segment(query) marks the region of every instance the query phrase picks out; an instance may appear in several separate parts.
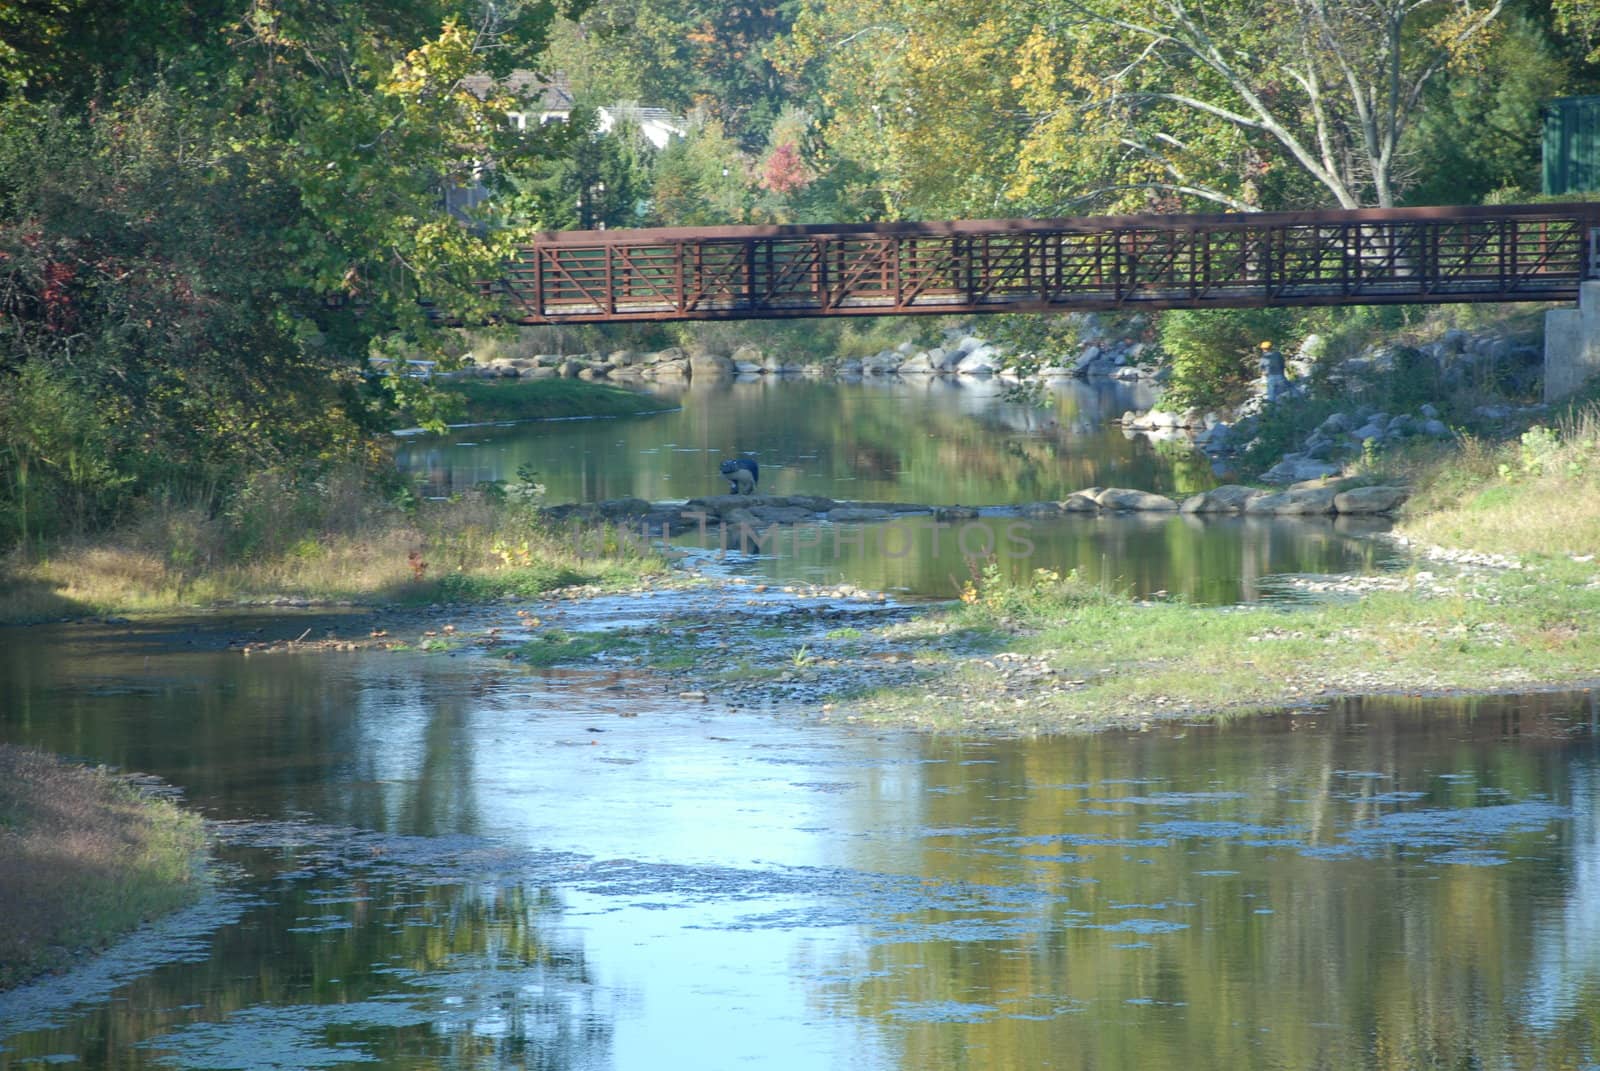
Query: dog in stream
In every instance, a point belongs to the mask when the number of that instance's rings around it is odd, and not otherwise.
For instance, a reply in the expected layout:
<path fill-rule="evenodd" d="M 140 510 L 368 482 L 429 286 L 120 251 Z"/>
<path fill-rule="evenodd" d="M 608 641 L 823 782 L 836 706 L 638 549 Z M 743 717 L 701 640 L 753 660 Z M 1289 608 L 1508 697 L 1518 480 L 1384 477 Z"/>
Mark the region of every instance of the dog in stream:
<path fill-rule="evenodd" d="M 728 479 L 730 486 L 730 494 L 741 495 L 752 495 L 759 479 L 759 466 L 753 457 L 746 455 L 738 458 L 727 459 L 721 462 L 719 469 L 721 475 Z"/>

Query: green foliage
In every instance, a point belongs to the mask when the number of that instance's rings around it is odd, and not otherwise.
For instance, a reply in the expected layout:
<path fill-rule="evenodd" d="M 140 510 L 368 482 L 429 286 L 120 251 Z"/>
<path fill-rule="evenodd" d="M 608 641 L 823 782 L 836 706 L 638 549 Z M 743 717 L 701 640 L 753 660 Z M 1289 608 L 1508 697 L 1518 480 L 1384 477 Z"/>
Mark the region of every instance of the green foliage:
<path fill-rule="evenodd" d="M 1075 314 L 998 314 L 987 319 L 984 325 L 985 335 L 1007 349 L 1006 365 L 1024 375 L 1031 373 L 1077 348 L 1081 333 L 1081 319 Z"/>
<path fill-rule="evenodd" d="M 592 416 L 620 416 L 659 411 L 669 404 L 656 397 L 610 385 L 567 379 L 464 380 L 444 382 L 438 389 L 442 395 L 460 402 L 459 419 L 473 423 Z"/>
<path fill-rule="evenodd" d="M 462 87 L 465 74 L 529 58 L 553 12 L 547 2 L 519 3 L 492 10 L 429 0 L 381 4 L 257 0 L 242 19 L 205 6 L 186 11 L 205 38 L 191 49 L 166 30 L 137 29 L 138 79 L 109 40 L 70 58 L 52 51 L 108 33 L 98 5 L 58 0 L 27 38 L 0 15 L 9 48 L 0 58 L 13 92 L 0 100 L 0 396 L 12 399 L 1 411 L 0 540 L 105 520 L 132 499 L 175 486 L 237 487 L 250 472 L 290 463 L 315 467 L 372 456 L 371 434 L 396 398 L 430 421 L 426 384 L 398 376 L 368 382 L 361 363 L 377 345 L 435 348 L 442 337 L 417 299 L 425 295 L 446 315 L 483 315 L 488 299 L 476 284 L 500 265 L 515 232 L 479 233 L 446 215 L 439 194 L 487 161 L 512 177 L 549 145 L 545 138 L 518 139 L 503 120 L 505 99 L 480 99 Z M 94 107 L 76 107 L 68 90 L 94 85 Z M 143 0 L 128 11 L 178 11 L 183 5 Z M 483 15 L 469 33 L 457 16 Z"/>
<path fill-rule="evenodd" d="M 1237 400 L 1251 381 L 1259 376 L 1260 344 L 1269 340 L 1283 353 L 1292 350 L 1302 329 L 1295 310 L 1277 308 L 1206 310 L 1179 310 L 1162 314 L 1158 337 L 1174 371 L 1163 396 L 1167 408 L 1210 407 Z"/>
<path fill-rule="evenodd" d="M 33 363 L 20 369 L 7 392 L 0 393 L 0 466 L 0 503 L 9 507 L 0 514 L 0 540 L 25 542 L 38 533 L 69 529 L 80 530 L 105 518 L 118 493 L 134 477 L 119 466 L 113 446 L 115 436 L 74 383 L 53 377 L 45 366 Z"/>
<path fill-rule="evenodd" d="M 541 667 L 585 661 L 599 654 L 637 653 L 643 646 L 638 637 L 628 632 L 571 632 L 548 628 L 518 648 L 518 656 L 529 665 Z"/>
<path fill-rule="evenodd" d="M 687 137 L 670 142 L 656 160 L 654 194 L 651 207 L 652 220 L 677 226 L 713 225 L 751 222 L 754 194 L 749 173 L 749 161 L 726 131 L 721 121 L 702 114 L 693 117 Z"/>
<path fill-rule="evenodd" d="M 549 138 L 559 137 L 563 152 L 543 160 L 529 161 L 502 179 L 506 195 L 492 203 L 497 221 L 519 220 L 539 229 L 552 230 L 638 227 L 647 224 L 656 153 L 627 115 L 619 116 L 609 132 L 602 133 L 597 110 L 591 105 L 578 105 L 565 124 L 556 124 Z"/>
<path fill-rule="evenodd" d="M 1536 477 L 1555 470 L 1555 462 L 1561 451 L 1561 443 L 1556 431 L 1543 425 L 1534 425 L 1520 436 L 1516 455 L 1521 474 Z M 1573 461 L 1573 475 L 1581 475 L 1582 467 Z M 1501 465 L 1501 476 L 1510 475 L 1509 466 Z"/>
<path fill-rule="evenodd" d="M 768 45 L 788 33 L 792 19 L 793 4 L 699 3 L 689 0 L 599 0 L 586 11 L 560 22 L 553 31 L 548 55 L 549 69 L 564 71 L 578 92 L 603 101 L 633 100 L 686 113 L 697 108 L 724 127 L 744 152 L 755 153 L 765 143 L 767 130 L 795 96 L 795 86 L 780 75 L 767 57 Z"/>
<path fill-rule="evenodd" d="M 1522 201 L 1540 190 L 1541 106 L 1566 92 L 1574 73 L 1549 36 L 1548 30 L 1528 13 L 1508 19 L 1503 33 L 1492 42 L 1483 68 L 1461 73 L 1430 88 L 1427 108 L 1422 112 L 1408 142 L 1418 182 L 1406 195 L 1407 204 L 1471 204 L 1498 190 L 1502 200 Z"/>

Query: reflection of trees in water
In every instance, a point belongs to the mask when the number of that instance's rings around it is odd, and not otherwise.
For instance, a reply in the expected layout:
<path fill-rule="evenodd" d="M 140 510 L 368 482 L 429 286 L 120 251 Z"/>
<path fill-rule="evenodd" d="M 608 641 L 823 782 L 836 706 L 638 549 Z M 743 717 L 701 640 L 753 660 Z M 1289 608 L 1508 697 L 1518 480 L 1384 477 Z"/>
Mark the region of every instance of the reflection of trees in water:
<path fill-rule="evenodd" d="M 1541 890 L 1537 900 L 1542 923 L 1537 929 L 1536 962 L 1522 998 L 1530 1025 L 1548 1033 L 1556 1033 L 1579 1015 L 1591 1023 L 1600 1023 L 1600 767 L 1592 756 L 1588 762 L 1574 768 L 1571 792 L 1573 866 L 1565 883 Z M 1576 1066 L 1595 1057 L 1592 1047 L 1585 1051 L 1570 1050 L 1565 1064 L 1552 1061 L 1552 1066 Z M 1597 701 L 1591 692 L 1590 704 Z"/>
<path fill-rule="evenodd" d="M 524 424 L 516 427 L 465 429 L 447 439 L 409 438 L 398 448 L 402 469 L 427 476 L 427 493 L 444 494 L 486 480 L 511 478 L 523 464 L 539 472 L 553 503 L 634 496 L 657 500 L 721 492 L 715 460 L 748 449 L 761 458 L 764 491 L 935 503 L 996 504 L 1059 498 L 1089 485 L 1110 483 L 1161 490 L 1209 479 L 1200 468 L 1173 484 L 1174 465 L 1143 442 L 1130 442 L 1105 423 L 1132 405 L 1139 389 L 1117 384 L 1062 384 L 1046 410 L 1004 402 L 997 382 L 933 380 L 926 382 L 844 384 L 803 380 L 703 385 L 681 395 L 682 411 L 627 419 Z"/>
<path fill-rule="evenodd" d="M 1064 574 L 1074 569 L 1088 583 L 1143 596 L 1160 591 L 1206 605 L 1259 599 L 1262 577 L 1286 573 L 1327 573 L 1375 569 L 1383 555 L 1381 547 L 1357 534 L 1346 533 L 1330 518 L 1286 519 L 1131 513 L 1105 516 L 1073 514 L 1058 518 L 989 517 L 940 525 L 936 532 L 931 516 L 912 515 L 846 532 L 836 530 L 782 531 L 770 542 L 776 556 L 762 565 L 773 576 L 819 575 L 814 579 L 843 580 L 867 588 L 953 596 L 978 566 L 991 557 L 1004 576 L 1027 582 L 1036 568 L 1048 568 Z"/>
<path fill-rule="evenodd" d="M 819 1004 L 852 1007 L 901 1048 L 901 1067 L 1061 1065 L 1088 1067 L 1299 1068 L 1576 1067 L 1590 1059 L 1600 992 L 1593 950 L 1581 940 L 1593 927 L 1595 890 L 1581 887 L 1595 851 L 1592 817 L 1569 827 L 1587 843 L 1564 843 L 1565 822 L 1469 841 L 1508 860 L 1502 866 L 1429 863 L 1450 848 L 1443 833 L 1351 851 L 1350 833 L 1403 812 L 1450 812 L 1445 829 L 1470 827 L 1476 809 L 1544 797 L 1594 815 L 1594 766 L 1559 720 L 1571 701 L 1551 697 L 1452 704 L 1403 700 L 1348 704 L 1314 718 L 1285 717 L 1228 727 L 1175 729 L 1181 744 L 1136 734 L 992 744 L 931 741 L 918 785 L 894 770 L 861 822 L 870 829 L 881 806 L 905 807 L 926 829 L 918 872 L 925 883 L 1015 888 L 1022 936 L 1007 936 L 1008 919 L 992 918 L 997 932 L 978 940 L 873 940 L 852 962 L 818 966 L 833 981 L 816 988 Z M 1183 924 L 1171 933 L 1097 929 L 1141 919 Z M 908 922 L 932 930 L 949 920 L 928 914 Z M 860 869 L 881 865 L 863 841 Z M 1552 920 L 1549 890 L 1565 891 Z"/>
<path fill-rule="evenodd" d="M 444 885 L 387 880 L 376 865 L 369 874 L 297 884 L 217 934 L 208 959 L 160 968 L 120 990 L 118 999 L 57 1030 L 8 1040 L 16 1059 L 70 1050 L 81 1055 L 84 1067 L 126 1067 L 144 1052 L 178 1051 L 187 1066 L 264 1066 L 233 1061 L 288 1051 L 328 1055 L 342 1045 L 341 1062 L 359 1053 L 383 1066 L 568 1069 L 605 1066 L 614 1029 L 608 994 L 593 979 L 580 943 L 558 927 L 560 906 L 548 891 L 517 886 Z"/>

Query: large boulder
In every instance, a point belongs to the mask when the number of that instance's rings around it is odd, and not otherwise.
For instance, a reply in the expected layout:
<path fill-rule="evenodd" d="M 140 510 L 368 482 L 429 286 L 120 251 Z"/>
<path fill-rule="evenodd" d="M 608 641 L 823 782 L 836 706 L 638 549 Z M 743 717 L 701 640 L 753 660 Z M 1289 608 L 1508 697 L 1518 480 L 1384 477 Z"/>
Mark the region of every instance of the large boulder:
<path fill-rule="evenodd" d="M 1389 513 L 1399 507 L 1408 498 L 1408 492 L 1405 488 L 1390 486 L 1369 486 L 1340 492 L 1333 500 L 1333 509 L 1340 514 L 1366 514 Z"/>
<path fill-rule="evenodd" d="M 853 522 L 869 522 L 886 520 L 892 516 L 891 511 L 885 508 L 850 506 L 836 507 L 826 513 L 826 519 L 832 523 Z"/>
<path fill-rule="evenodd" d="M 1075 372 L 1081 375 L 1086 374 L 1093 368 L 1102 355 L 1102 348 L 1097 345 L 1089 345 L 1084 348 L 1073 362 L 1072 367 Z"/>
<path fill-rule="evenodd" d="M 861 363 L 862 373 L 868 375 L 887 375 L 895 373 L 899 368 L 905 359 L 902 355 L 892 350 L 886 350 L 863 359 Z"/>
<path fill-rule="evenodd" d="M 1182 504 L 1181 511 L 1187 513 L 1241 513 L 1249 501 L 1263 493 L 1257 489 L 1239 485 L 1226 485 L 1188 497 Z"/>
<path fill-rule="evenodd" d="M 735 370 L 735 364 L 729 357 L 706 351 L 696 350 L 689 355 L 689 366 L 691 375 L 695 378 L 724 378 L 732 375 Z"/>
<path fill-rule="evenodd" d="M 1140 490 L 1112 488 L 1103 491 L 1098 495 L 1097 500 L 1100 507 L 1107 510 L 1153 512 L 1176 511 L 1180 507 L 1177 502 L 1168 497 Z"/>
<path fill-rule="evenodd" d="M 743 344 L 734 349 L 730 358 L 740 370 L 760 371 L 765 358 L 763 351 L 758 347 L 748 344 Z"/>
<path fill-rule="evenodd" d="M 596 504 L 595 508 L 599 515 L 609 521 L 618 521 L 650 515 L 655 507 L 648 501 L 634 497 L 604 500 Z"/>
<path fill-rule="evenodd" d="M 749 510 L 762 524 L 794 524 L 806 522 L 815 518 L 815 511 L 796 505 L 773 505 L 755 506 Z"/>
<path fill-rule="evenodd" d="M 1251 515 L 1307 515 L 1326 514 L 1334 512 L 1334 500 L 1339 492 L 1333 487 L 1293 489 L 1273 494 L 1261 495 L 1248 500 L 1244 507 L 1244 513 Z"/>
<path fill-rule="evenodd" d="M 645 378 L 656 380 L 687 380 L 690 375 L 690 368 L 688 358 L 651 364 L 644 369 Z"/>
<path fill-rule="evenodd" d="M 836 501 L 828 497 L 813 495 L 791 495 L 774 499 L 774 504 L 791 506 L 803 508 L 815 513 L 825 513 L 839 505 Z"/>
<path fill-rule="evenodd" d="M 956 372 L 960 375 L 979 376 L 992 375 L 999 370 L 1001 363 L 1000 354 L 993 346 L 981 345 L 962 358 L 956 367 Z"/>
<path fill-rule="evenodd" d="M 1290 484 L 1338 475 L 1343 471 L 1340 465 L 1332 462 L 1313 459 L 1300 454 L 1290 454 L 1261 475 L 1262 482 L 1276 484 Z"/>
<path fill-rule="evenodd" d="M 1100 506 L 1094 497 L 1081 492 L 1075 492 L 1057 504 L 1063 512 L 1080 513 L 1098 512 Z"/>
<path fill-rule="evenodd" d="M 936 369 L 928 353 L 924 352 L 919 352 L 907 358 L 898 368 L 898 375 L 933 375 Z"/>

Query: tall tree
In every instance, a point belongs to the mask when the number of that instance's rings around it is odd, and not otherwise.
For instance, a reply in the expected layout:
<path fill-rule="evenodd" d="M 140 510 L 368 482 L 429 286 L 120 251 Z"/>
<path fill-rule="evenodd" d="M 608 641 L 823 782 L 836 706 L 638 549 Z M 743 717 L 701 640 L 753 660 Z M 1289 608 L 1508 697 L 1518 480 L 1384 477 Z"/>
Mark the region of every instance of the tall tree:
<path fill-rule="evenodd" d="M 1014 53 L 1030 29 L 1029 4 L 996 5 L 978 0 L 807 0 L 790 38 L 775 50 L 784 66 L 815 84 L 822 113 L 820 158 L 828 168 L 846 168 L 874 178 L 866 208 L 874 217 L 925 218 L 956 214 L 996 215 L 1002 212 L 1005 188 L 1026 122 L 1014 76 Z"/>
<path fill-rule="evenodd" d="M 226 28 L 225 65 L 199 64 L 181 48 L 119 87 L 102 79 L 87 107 L 73 96 L 12 92 L 0 105 L 0 410 L 0 527 L 8 499 L 70 500 L 87 479 L 120 495 L 192 467 L 222 486 L 262 462 L 360 452 L 376 403 L 360 375 L 372 346 L 427 344 L 441 335 L 422 298 L 447 315 L 471 316 L 487 306 L 477 281 L 494 274 L 516 234 L 469 229 L 443 211 L 442 189 L 486 165 L 513 172 L 546 143 L 517 137 L 504 120 L 512 101 L 467 91 L 468 74 L 526 63 L 557 8 L 544 0 L 510 5 L 432 2 L 326 4 L 318 0 L 253 0 Z M 396 393 L 417 393 L 417 382 L 394 375 L 387 384 Z M 41 427 L 40 412 L 59 413 L 61 428 Z M 55 69 L 42 52 L 34 70 Z M 111 467 L 87 464 L 87 451 Z"/>
<path fill-rule="evenodd" d="M 1424 104 L 1427 87 L 1450 67 L 1476 63 L 1497 27 L 1504 0 L 1138 0 L 1047 0 L 1046 6 L 1072 30 L 1072 51 L 1058 52 L 1042 24 L 1032 37 L 1023 76 L 1072 90 L 1062 95 L 1032 94 L 1042 121 L 1028 142 L 1034 167 L 1049 161 L 1039 148 L 1060 142 L 1054 132 L 1061 124 L 1081 137 L 1090 122 L 1119 157 L 1144 164 L 1149 187 L 1241 208 L 1254 207 L 1249 173 L 1240 181 L 1236 164 L 1260 155 L 1251 172 L 1284 165 L 1300 172 L 1340 206 L 1394 205 L 1400 192 L 1402 141 Z M 1189 151 L 1197 137 L 1228 144 L 1229 171 L 1209 165 L 1215 153 Z"/>
<path fill-rule="evenodd" d="M 1430 103 L 1426 90 L 1448 72 L 1474 69 L 1499 30 L 1503 0 L 1029 0 L 997 7 L 968 0 L 810 0 L 796 25 L 794 56 L 819 65 L 829 147 L 859 159 L 878 152 L 888 211 L 979 210 L 985 200 L 1032 212 L 1216 206 L 1238 209 L 1331 202 L 1343 206 L 1396 204 L 1405 184 L 1404 146 L 1411 126 Z"/>

